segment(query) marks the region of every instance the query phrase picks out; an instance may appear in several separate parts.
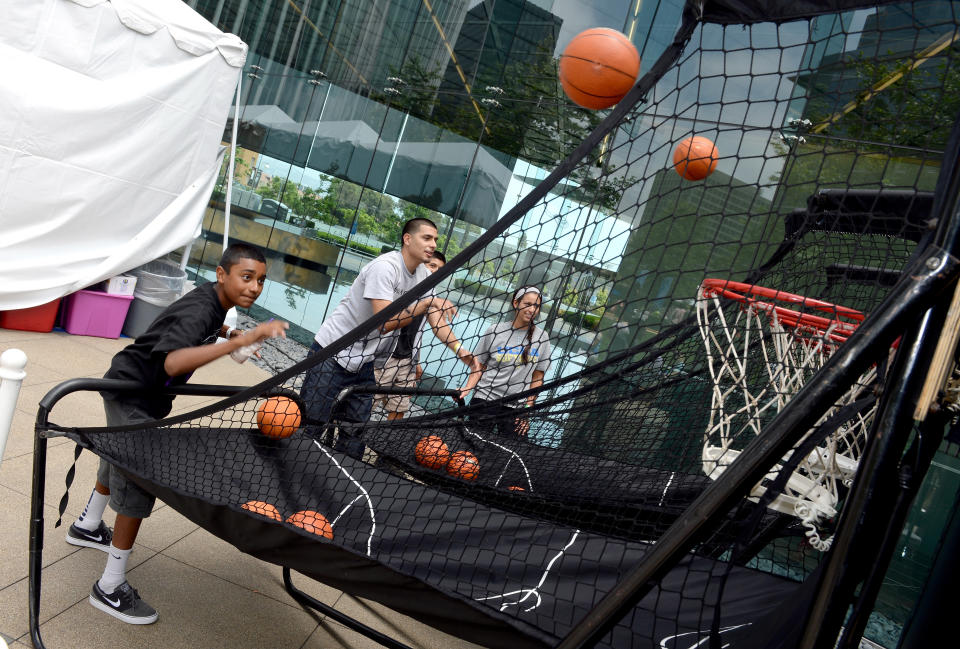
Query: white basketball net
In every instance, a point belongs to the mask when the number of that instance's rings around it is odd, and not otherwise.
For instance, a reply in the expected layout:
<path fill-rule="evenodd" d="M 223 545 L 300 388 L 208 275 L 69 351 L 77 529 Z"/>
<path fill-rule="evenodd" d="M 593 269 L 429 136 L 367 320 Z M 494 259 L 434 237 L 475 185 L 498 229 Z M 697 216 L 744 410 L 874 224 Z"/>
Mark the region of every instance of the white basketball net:
<path fill-rule="evenodd" d="M 850 324 L 837 322 L 825 330 L 784 321 L 768 298 L 751 298 L 741 305 L 701 286 L 697 302 L 698 323 L 706 348 L 709 370 L 713 384 L 711 416 L 704 438 L 702 458 L 704 473 L 715 480 L 737 457 L 753 435 L 760 435 L 764 424 L 771 420 L 824 364 L 845 336 L 836 336 L 836 329 L 842 327 L 849 331 Z M 811 546 L 821 551 L 829 549 L 833 537 L 821 538 L 820 525 L 835 516 L 838 499 L 838 481 L 849 486 L 856 472 L 874 408 L 843 423 L 800 462 L 787 481 L 783 492 L 770 502 L 769 508 L 800 518 Z M 830 418 L 840 408 L 855 401 L 873 388 L 877 370 L 871 369 L 827 412 L 817 421 L 818 425 Z M 751 491 L 750 499 L 757 501 L 782 468 L 778 463 Z M 732 303 L 738 307 L 734 313 L 729 307 Z"/>

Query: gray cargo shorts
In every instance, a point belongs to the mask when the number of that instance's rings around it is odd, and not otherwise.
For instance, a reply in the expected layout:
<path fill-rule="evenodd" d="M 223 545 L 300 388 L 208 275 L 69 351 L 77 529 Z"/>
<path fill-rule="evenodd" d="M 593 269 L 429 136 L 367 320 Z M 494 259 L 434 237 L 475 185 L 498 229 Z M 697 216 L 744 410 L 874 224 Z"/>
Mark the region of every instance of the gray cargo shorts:
<path fill-rule="evenodd" d="M 110 489 L 110 505 L 117 513 L 136 518 L 148 518 L 153 508 L 156 498 L 128 479 L 124 473 L 105 460 L 101 458 L 96 480 Z M 137 406 L 119 400 L 103 399 L 107 426 L 117 426 L 155 419 Z"/>

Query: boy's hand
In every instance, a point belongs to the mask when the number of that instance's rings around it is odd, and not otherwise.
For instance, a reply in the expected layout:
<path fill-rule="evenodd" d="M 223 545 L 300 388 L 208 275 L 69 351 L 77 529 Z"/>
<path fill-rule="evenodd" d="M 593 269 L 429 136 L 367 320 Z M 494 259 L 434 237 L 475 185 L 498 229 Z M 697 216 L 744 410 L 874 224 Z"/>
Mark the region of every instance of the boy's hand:
<path fill-rule="evenodd" d="M 268 338 L 282 337 L 286 338 L 285 331 L 289 328 L 289 324 L 283 321 L 277 320 L 273 320 L 260 324 L 250 331 L 244 332 L 240 341 L 241 346 L 247 346 Z"/>
<path fill-rule="evenodd" d="M 261 323 L 253 330 L 259 334 L 258 341 L 267 338 L 286 337 L 286 332 L 289 328 L 289 324 L 287 322 L 279 320 L 272 320 L 265 323 Z"/>

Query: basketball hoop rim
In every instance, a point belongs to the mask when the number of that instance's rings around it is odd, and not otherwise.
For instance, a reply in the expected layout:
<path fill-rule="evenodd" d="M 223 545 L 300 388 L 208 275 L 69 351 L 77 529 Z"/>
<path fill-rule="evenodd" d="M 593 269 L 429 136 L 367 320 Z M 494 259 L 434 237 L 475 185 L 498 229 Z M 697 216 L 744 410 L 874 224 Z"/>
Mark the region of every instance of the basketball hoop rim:
<path fill-rule="evenodd" d="M 799 331 L 811 330 L 822 336 L 826 335 L 835 342 L 845 342 L 848 336 L 854 332 L 866 316 L 861 311 L 808 297 L 762 286 L 718 278 L 707 278 L 702 281 L 699 293 L 704 298 L 721 297 L 739 302 L 759 309 L 768 314 L 775 311 L 777 319 L 784 325 Z M 823 312 L 832 314 L 833 317 L 825 317 L 801 312 L 764 301 L 764 299 L 796 304 Z M 854 321 L 843 321 L 841 317 Z"/>

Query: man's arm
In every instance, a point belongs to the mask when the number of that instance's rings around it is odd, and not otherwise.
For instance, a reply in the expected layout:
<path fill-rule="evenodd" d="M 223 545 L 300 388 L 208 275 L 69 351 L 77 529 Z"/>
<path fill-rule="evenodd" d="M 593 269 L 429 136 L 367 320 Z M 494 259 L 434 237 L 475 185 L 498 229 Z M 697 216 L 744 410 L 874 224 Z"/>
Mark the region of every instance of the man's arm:
<path fill-rule="evenodd" d="M 240 335 L 233 335 L 227 342 L 219 344 L 209 344 L 178 349 L 167 353 L 164 363 L 164 371 L 171 377 L 189 373 L 239 348 L 258 342 L 263 339 L 279 336 L 285 337 L 285 332 L 289 326 L 286 322 L 276 320 L 265 323 L 261 323 L 255 328 Z"/>
<path fill-rule="evenodd" d="M 387 333 L 404 327 L 411 323 L 414 319 L 427 313 L 435 311 L 441 314 L 446 319 L 452 319 L 457 310 L 453 304 L 444 299 L 432 296 L 420 300 L 404 308 L 400 313 L 386 321 L 380 328 L 381 333 Z M 392 303 L 390 300 L 370 298 L 373 313 L 377 314 Z"/>
<path fill-rule="evenodd" d="M 455 354 L 457 358 L 469 366 L 473 369 L 479 365 L 474 356 L 467 350 L 463 348 L 446 319 L 443 318 L 441 312 L 437 310 L 429 310 L 426 317 L 431 326 L 436 337 Z"/>
<path fill-rule="evenodd" d="M 472 369 L 467 381 L 466 385 L 460 388 L 460 398 L 464 400 L 476 386 L 487 366 L 479 363 L 475 358 L 475 365 Z"/>

